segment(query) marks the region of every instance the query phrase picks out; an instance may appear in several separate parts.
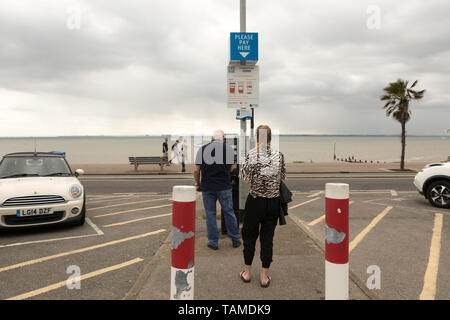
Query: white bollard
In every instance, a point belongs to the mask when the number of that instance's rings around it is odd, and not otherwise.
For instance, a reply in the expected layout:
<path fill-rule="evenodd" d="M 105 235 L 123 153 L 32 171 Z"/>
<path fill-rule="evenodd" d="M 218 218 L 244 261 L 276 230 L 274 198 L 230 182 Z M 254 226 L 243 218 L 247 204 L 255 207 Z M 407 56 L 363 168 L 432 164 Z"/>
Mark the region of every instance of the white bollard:
<path fill-rule="evenodd" d="M 349 200 L 349 185 L 341 183 L 326 183 L 325 194 L 325 218 L 326 226 L 325 255 L 325 300 L 348 300 L 349 294 Z"/>

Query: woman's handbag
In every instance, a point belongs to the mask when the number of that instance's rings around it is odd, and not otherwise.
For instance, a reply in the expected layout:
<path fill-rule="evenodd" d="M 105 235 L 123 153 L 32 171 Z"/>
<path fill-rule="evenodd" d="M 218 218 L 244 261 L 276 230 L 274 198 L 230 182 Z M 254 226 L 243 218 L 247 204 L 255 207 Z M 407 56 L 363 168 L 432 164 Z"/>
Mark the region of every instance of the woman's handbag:
<path fill-rule="evenodd" d="M 279 220 L 279 224 L 282 225 L 286 224 L 285 217 L 283 216 L 288 215 L 288 203 L 293 201 L 292 200 L 292 193 L 288 188 L 284 182 L 285 181 L 281 180 L 280 185 L 280 207 Z"/>

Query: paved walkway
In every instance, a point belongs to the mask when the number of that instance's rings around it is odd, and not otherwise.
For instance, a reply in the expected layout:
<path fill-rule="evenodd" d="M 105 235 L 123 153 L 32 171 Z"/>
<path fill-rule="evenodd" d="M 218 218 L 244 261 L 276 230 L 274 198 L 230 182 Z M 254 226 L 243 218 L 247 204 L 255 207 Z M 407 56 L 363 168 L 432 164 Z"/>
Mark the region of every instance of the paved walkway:
<path fill-rule="evenodd" d="M 354 163 L 340 162 L 339 161 L 326 163 L 287 163 L 286 168 L 288 173 L 371 173 L 380 173 L 399 172 L 399 163 Z M 144 174 L 161 174 L 159 165 L 146 165 L 140 166 L 136 172 L 132 165 L 124 164 L 71 164 L 73 170 L 80 168 L 84 169 L 86 175 L 98 175 L 103 174 L 108 175 L 127 174 L 125 175 Z M 414 172 L 421 170 L 427 163 L 425 162 L 412 162 L 406 163 L 405 168 Z M 165 174 L 181 173 L 181 165 L 174 164 L 169 167 L 165 166 L 163 172 Z M 192 174 L 194 166 L 193 164 L 186 164 L 186 174 Z"/>
<path fill-rule="evenodd" d="M 195 285 L 194 294 L 196 300 L 259 300 L 263 299 L 302 300 L 315 300 L 324 299 L 324 253 L 289 217 L 285 226 L 277 226 L 274 241 L 274 253 L 273 262 L 269 273 L 273 279 L 269 288 L 261 288 L 259 284 L 259 273 L 261 266 L 259 258 L 259 241 L 252 268 L 252 281 L 244 284 L 239 277 L 239 273 L 243 268 L 243 247 L 233 248 L 231 241 L 228 237 L 222 235 L 219 241 L 219 251 L 214 251 L 208 248 L 203 206 L 201 201 L 197 201 L 196 245 L 195 268 Z M 128 294 L 127 299 L 150 300 L 164 300 L 169 299 L 170 291 L 170 277 L 171 255 L 170 248 L 171 234 L 159 250 L 146 266 L 138 281 Z M 367 295 L 354 283 L 350 279 L 350 299 L 370 299 Z M 217 221 L 220 229 L 220 220 Z"/>

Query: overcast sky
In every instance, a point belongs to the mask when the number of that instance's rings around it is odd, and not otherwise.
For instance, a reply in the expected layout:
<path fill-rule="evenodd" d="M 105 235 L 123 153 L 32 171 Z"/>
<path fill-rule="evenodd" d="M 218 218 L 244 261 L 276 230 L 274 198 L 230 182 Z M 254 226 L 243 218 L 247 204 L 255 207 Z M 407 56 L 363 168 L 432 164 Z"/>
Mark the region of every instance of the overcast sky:
<path fill-rule="evenodd" d="M 226 103 L 226 68 L 229 58 L 229 33 L 239 31 L 239 0 L 132 0 L 40 1 L 0 0 L 0 136 L 109 135 L 119 135 L 209 132 L 215 128 L 238 132 L 239 128 L 234 109 L 228 109 Z M 379 0 L 247 0 L 247 32 L 259 32 L 260 105 L 256 111 L 256 124 L 265 123 L 285 134 L 400 134 L 400 124 L 385 116 L 379 97 L 387 84 L 398 79 L 419 80 L 418 88 L 427 90 L 423 100 L 410 105 L 413 115 L 406 128 L 409 134 L 443 134 L 450 126 L 450 0 L 409 0 L 405 1 Z"/>

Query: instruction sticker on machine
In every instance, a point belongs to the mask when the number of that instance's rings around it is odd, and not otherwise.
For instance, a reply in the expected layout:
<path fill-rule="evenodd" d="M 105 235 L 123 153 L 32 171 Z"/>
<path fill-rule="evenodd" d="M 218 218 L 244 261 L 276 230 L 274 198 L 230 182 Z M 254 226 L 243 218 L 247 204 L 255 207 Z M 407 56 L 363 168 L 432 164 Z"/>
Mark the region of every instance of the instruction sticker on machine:
<path fill-rule="evenodd" d="M 227 72 L 227 104 L 229 108 L 251 108 L 258 107 L 259 101 L 259 67 L 255 65 L 250 66 L 244 65 L 229 65 Z"/>

